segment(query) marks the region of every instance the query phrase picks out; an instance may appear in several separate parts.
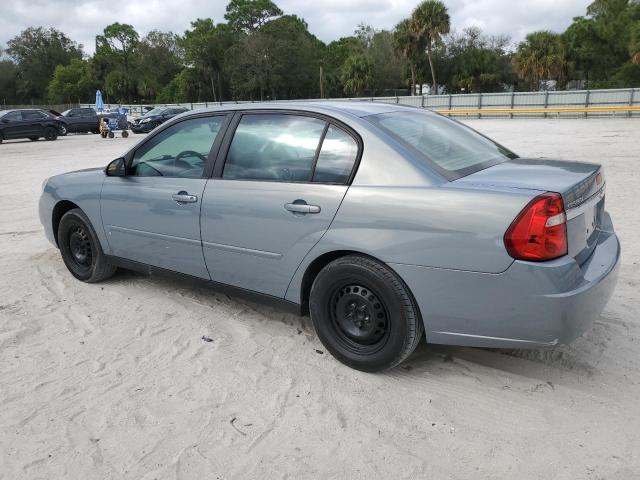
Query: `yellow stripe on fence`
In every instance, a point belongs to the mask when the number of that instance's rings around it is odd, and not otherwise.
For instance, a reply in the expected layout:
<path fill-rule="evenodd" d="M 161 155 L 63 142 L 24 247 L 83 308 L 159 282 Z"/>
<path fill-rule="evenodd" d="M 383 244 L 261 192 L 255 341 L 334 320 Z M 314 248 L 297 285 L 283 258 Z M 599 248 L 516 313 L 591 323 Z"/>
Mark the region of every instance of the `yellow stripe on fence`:
<path fill-rule="evenodd" d="M 436 109 L 435 112 L 445 115 L 457 115 L 502 114 L 517 114 L 540 113 L 578 113 L 601 112 L 625 112 L 640 111 L 640 106 L 612 106 L 610 107 L 560 107 L 556 108 L 552 107 L 528 108 L 498 108 L 476 109 Z"/>

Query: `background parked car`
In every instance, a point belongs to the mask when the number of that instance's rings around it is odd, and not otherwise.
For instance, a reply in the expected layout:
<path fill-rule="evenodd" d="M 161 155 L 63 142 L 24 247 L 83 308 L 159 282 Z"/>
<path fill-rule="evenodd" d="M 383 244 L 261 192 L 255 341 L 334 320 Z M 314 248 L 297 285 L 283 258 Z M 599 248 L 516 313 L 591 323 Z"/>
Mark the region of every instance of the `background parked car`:
<path fill-rule="evenodd" d="M 188 109 L 181 107 L 157 107 L 147 113 L 135 121 L 131 126 L 131 130 L 135 133 L 148 133 L 156 127 L 177 115 L 188 111 Z"/>
<path fill-rule="evenodd" d="M 99 122 L 98 115 L 93 108 L 82 107 L 84 108 L 74 108 L 67 110 L 55 118 L 61 122 L 61 135 L 66 135 L 67 133 L 84 132 L 99 133 Z M 52 115 L 57 112 L 51 111 Z"/>
<path fill-rule="evenodd" d="M 6 139 L 19 139 L 28 138 L 34 142 L 43 136 L 47 140 L 56 140 L 60 132 L 61 122 L 42 109 L 20 109 L 18 110 L 10 110 L 0 111 L 0 143 Z"/>

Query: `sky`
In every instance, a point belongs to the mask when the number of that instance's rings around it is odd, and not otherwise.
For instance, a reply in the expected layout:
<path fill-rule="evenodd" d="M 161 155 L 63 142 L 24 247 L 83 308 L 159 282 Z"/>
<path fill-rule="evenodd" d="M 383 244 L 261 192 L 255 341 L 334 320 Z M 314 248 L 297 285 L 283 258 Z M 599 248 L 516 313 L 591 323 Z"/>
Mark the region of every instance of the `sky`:
<path fill-rule="evenodd" d="M 115 22 L 132 24 L 141 35 L 155 29 L 182 34 L 196 18 L 212 18 L 217 22 L 223 22 L 227 0 L 135 0 L 131 1 L 87 0 L 0 0 L 0 48 L 4 48 L 7 41 L 29 26 L 54 27 L 64 32 L 72 39 L 83 45 L 86 53 L 93 54 L 96 34 L 100 33 L 106 25 Z M 451 16 L 452 26 L 457 32 L 469 26 L 478 26 L 489 35 L 508 35 L 517 43 L 529 32 L 542 29 L 561 32 L 571 23 L 573 17 L 585 14 L 587 6 L 592 0 L 444 0 Z M 352 34 L 360 22 L 378 29 L 392 29 L 396 23 L 410 15 L 419 0 L 274 0 L 286 14 L 294 14 L 305 19 L 311 32 L 326 43 Z"/>

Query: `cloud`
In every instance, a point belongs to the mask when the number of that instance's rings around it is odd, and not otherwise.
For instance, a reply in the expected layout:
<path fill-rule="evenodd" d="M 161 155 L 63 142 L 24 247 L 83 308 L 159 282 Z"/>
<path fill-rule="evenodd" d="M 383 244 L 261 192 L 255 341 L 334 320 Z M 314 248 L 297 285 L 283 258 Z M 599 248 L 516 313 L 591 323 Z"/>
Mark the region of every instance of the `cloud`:
<path fill-rule="evenodd" d="M 226 0 L 181 0 L 173 1 L 151 0 L 105 4 L 104 0 L 12 0 L 3 2 L 0 18 L 0 45 L 6 45 L 7 41 L 29 26 L 55 27 L 83 45 L 87 53 L 93 53 L 95 37 L 107 25 L 116 21 L 131 24 L 143 35 L 153 29 L 170 30 L 181 34 L 195 18 L 211 17 L 217 22 L 224 21 Z M 590 0 L 445 0 L 452 18 L 452 25 L 457 31 L 472 25 L 480 26 L 489 35 L 508 35 L 516 41 L 523 39 L 528 32 L 543 29 L 561 32 L 570 24 L 574 16 L 583 15 Z M 369 24 L 377 29 L 391 29 L 397 23 L 408 16 L 417 4 L 418 0 L 316 0 L 310 2 L 295 0 L 280 0 L 276 2 L 285 13 L 295 14 L 307 21 L 310 31 L 323 41 L 328 42 L 353 33 L 359 23 Z"/>

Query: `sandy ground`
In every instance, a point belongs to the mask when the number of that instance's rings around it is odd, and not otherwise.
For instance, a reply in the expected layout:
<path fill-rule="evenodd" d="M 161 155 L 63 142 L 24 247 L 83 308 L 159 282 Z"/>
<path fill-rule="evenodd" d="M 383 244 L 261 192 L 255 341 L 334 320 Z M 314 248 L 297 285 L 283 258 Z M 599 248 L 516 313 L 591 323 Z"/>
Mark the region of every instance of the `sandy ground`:
<path fill-rule="evenodd" d="M 632 479 L 640 477 L 640 241 L 640 120 L 482 120 L 469 123 L 523 155 L 580 159 L 605 163 L 608 186 L 607 202 L 624 249 L 617 291 L 594 328 L 570 346 L 545 351 L 513 352 L 422 345 L 403 367 L 380 375 L 364 374 L 342 366 L 323 350 L 308 320 L 175 281 L 122 272 L 104 284 L 89 285 L 73 280 L 56 251 L 44 238 L 36 210 L 42 179 L 56 173 L 104 164 L 126 150 L 136 139 L 103 140 L 93 135 L 68 136 L 55 142 L 7 142 L 0 146 L 0 468 L 0 480 L 31 479 L 396 478 Z"/>

